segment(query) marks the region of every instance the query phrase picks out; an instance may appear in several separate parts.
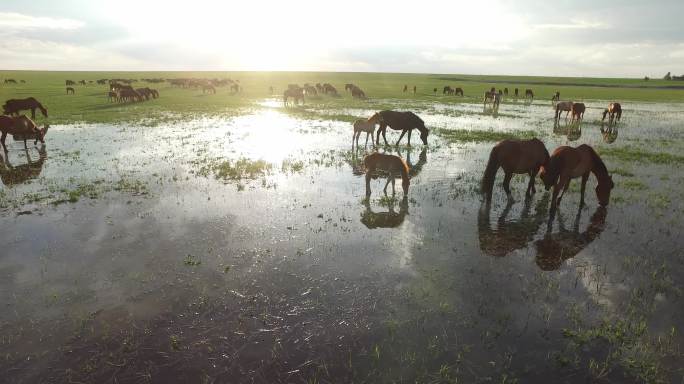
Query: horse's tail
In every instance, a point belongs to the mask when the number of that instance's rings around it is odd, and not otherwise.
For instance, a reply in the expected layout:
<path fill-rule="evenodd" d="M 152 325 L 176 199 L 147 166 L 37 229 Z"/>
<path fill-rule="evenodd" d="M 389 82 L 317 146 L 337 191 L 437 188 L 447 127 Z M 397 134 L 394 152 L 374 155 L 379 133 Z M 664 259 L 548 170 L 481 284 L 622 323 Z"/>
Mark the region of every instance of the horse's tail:
<path fill-rule="evenodd" d="M 500 164 L 497 156 L 498 148 L 496 145 L 491 151 L 481 184 L 481 193 L 485 194 L 488 201 L 491 199 L 495 177 Z"/>

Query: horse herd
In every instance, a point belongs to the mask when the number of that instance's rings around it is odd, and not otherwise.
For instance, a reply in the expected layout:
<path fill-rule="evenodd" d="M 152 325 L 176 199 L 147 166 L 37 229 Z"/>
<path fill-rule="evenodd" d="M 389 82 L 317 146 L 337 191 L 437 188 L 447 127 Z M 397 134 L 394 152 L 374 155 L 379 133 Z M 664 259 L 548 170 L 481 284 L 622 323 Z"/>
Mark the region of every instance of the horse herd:
<path fill-rule="evenodd" d="M 297 84 L 288 84 L 288 88 L 283 91 L 283 102 L 285 106 L 292 105 L 296 106 L 304 103 L 306 95 L 315 97 L 319 95 L 327 95 L 335 97 L 339 97 L 339 94 L 336 88 L 330 83 L 316 83 L 314 86 L 306 82 L 302 87 Z M 353 98 L 364 99 L 368 99 L 365 93 L 361 88 L 356 85 L 348 82 L 345 86 L 345 91 L 350 92 Z M 270 85 L 269 90 L 272 95 L 274 92 L 274 87 Z M 287 103 L 289 99 L 290 104 Z"/>
<path fill-rule="evenodd" d="M 489 204 L 492 198 L 495 177 L 499 167 L 504 169 L 503 189 L 511 200 L 510 182 L 513 174 L 528 174 L 530 178 L 525 195 L 529 199 L 536 192 L 535 179 L 539 175 L 547 191 L 552 188 L 551 216 L 555 212 L 569 186 L 571 179 L 581 178 L 580 207 L 584 205 L 585 187 L 590 174 L 594 174 L 599 182 L 595 190 L 600 206 L 607 206 L 614 184 L 603 161 L 591 146 L 584 144 L 577 147 L 561 146 L 555 149 L 550 156 L 543 142 L 536 138 L 528 140 L 503 140 L 492 148 L 481 183 L 481 192 Z M 412 112 L 402 112 L 385 110 L 376 113 L 367 119 L 359 119 L 353 123 L 352 150 L 358 146 L 358 139 L 361 133 L 366 132 L 366 144 L 370 135 L 373 146 L 378 145 L 381 133 L 386 144 L 385 132 L 387 127 L 402 131 L 396 146 L 407 132 L 409 146 L 412 129 L 419 129 L 422 143 L 427 145 L 428 130 L 422 119 Z M 404 199 L 407 198 L 410 182 L 407 165 L 401 157 L 375 152 L 364 157 L 364 166 L 366 170 L 366 197 L 371 196 L 370 181 L 380 171 L 389 175 L 383 191 L 387 194 L 387 188 L 390 182 L 394 194 L 395 177 L 401 177 Z M 616 103 L 612 103 L 603 116 L 610 113 L 619 114 L 613 107 Z M 376 124 L 380 126 L 375 141 L 373 137 Z"/>

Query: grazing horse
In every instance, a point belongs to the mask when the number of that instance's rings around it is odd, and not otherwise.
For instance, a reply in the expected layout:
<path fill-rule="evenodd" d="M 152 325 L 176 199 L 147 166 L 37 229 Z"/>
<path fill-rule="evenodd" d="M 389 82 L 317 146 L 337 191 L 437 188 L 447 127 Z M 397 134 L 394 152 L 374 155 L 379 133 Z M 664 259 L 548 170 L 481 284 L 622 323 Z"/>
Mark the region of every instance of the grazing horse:
<path fill-rule="evenodd" d="M 48 118 L 48 113 L 47 109 L 42 106 L 42 104 L 32 97 L 22 99 L 11 99 L 7 100 L 3 106 L 4 114 L 11 115 L 18 115 L 20 111 L 25 110 L 31 110 L 31 118 L 35 120 L 35 110 L 38 109 L 40 110 L 44 117 Z"/>
<path fill-rule="evenodd" d="M 86 85 L 86 81 L 84 80 L 80 80 L 78 83 L 82 85 Z"/>
<path fill-rule="evenodd" d="M 4 82 L 6 84 L 11 84 L 9 83 L 15 84 L 17 83 L 15 79 L 5 79 Z"/>
<path fill-rule="evenodd" d="M 620 103 L 615 103 L 615 102 L 609 104 L 608 108 L 604 110 L 602 118 L 602 121 L 604 121 L 606 117 L 606 115 L 609 115 L 609 124 L 611 124 L 615 121 L 619 122 L 621 118 L 622 110 Z"/>
<path fill-rule="evenodd" d="M 324 92 L 325 94 L 329 94 L 333 96 L 338 96 L 338 92 L 336 88 L 330 84 L 329 83 L 325 83 L 323 84 Z"/>
<path fill-rule="evenodd" d="M 452 95 L 454 94 L 454 90 L 450 85 L 449 87 L 448 85 L 443 88 L 443 96 L 444 94 L 448 95 Z"/>
<path fill-rule="evenodd" d="M 407 196 L 410 184 L 408 167 L 405 161 L 398 156 L 378 153 L 377 152 L 364 157 L 364 166 L 366 170 L 366 174 L 365 178 L 366 182 L 366 197 L 370 197 L 371 192 L 370 185 L 370 181 L 373 176 L 377 176 L 377 171 L 383 171 L 389 174 L 387 181 L 383 190 L 385 194 L 388 186 L 391 181 L 393 194 L 395 193 L 395 179 L 397 175 L 400 175 L 402 179 L 402 185 L 404 196 Z"/>
<path fill-rule="evenodd" d="M 402 112 L 385 110 L 377 113 L 367 120 L 369 123 L 378 124 L 380 125 L 376 137 L 376 144 L 378 144 L 380 135 L 381 133 L 386 146 L 388 144 L 386 137 L 386 128 L 389 127 L 395 130 L 401 130 L 402 132 L 395 145 L 397 146 L 408 130 L 408 144 L 410 147 L 411 134 L 413 129 L 417 129 L 421 132 L 420 137 L 424 145 L 427 145 L 427 139 L 429 131 L 425 126 L 424 121 L 412 112 Z"/>
<path fill-rule="evenodd" d="M 202 90 L 203 94 L 208 92 L 209 93 L 216 94 L 216 90 L 214 86 L 209 84 L 206 84 L 202 85 Z"/>
<path fill-rule="evenodd" d="M 408 90 L 408 85 L 404 85 L 403 89 L 403 93 L 406 93 Z"/>
<path fill-rule="evenodd" d="M 417 88 L 414 84 L 413 89 L 413 94 L 416 94 L 417 90 Z"/>
<path fill-rule="evenodd" d="M 560 102 L 556 103 L 555 110 L 555 120 L 557 121 L 559 120 L 562 113 L 562 112 L 566 112 L 566 114 L 565 118 L 567 119 L 568 115 L 572 109 L 572 107 L 574 103 L 571 101 L 562 101 L 564 102 Z"/>
<path fill-rule="evenodd" d="M 506 86 L 503 91 L 504 95 L 508 96 L 509 92 L 508 88 Z"/>
<path fill-rule="evenodd" d="M 499 106 L 502 98 L 502 94 L 492 91 L 487 91 L 484 95 L 484 109 L 488 105 L 486 104 L 491 103 L 493 109 L 498 109 Z"/>
<path fill-rule="evenodd" d="M 519 94 L 519 89 L 517 88 L 514 89 L 514 94 L 515 98 L 518 98 Z"/>
<path fill-rule="evenodd" d="M 532 90 L 530 89 L 526 89 L 525 94 L 525 98 L 529 98 L 531 102 L 534 98 L 534 94 Z"/>
<path fill-rule="evenodd" d="M 72 87 L 66 87 L 66 93 L 67 95 L 71 93 L 72 95 L 75 94 L 75 89 Z"/>
<path fill-rule="evenodd" d="M 357 87 L 354 84 L 350 83 L 346 83 L 345 86 L 345 91 L 350 91 L 355 87 Z"/>
<path fill-rule="evenodd" d="M 612 178 L 609 174 L 605 165 L 593 148 L 585 144 L 583 144 L 575 148 L 567 146 L 558 147 L 552 154 L 547 163 L 542 166 L 540 176 L 545 186 L 547 191 L 553 186 L 553 191 L 551 205 L 551 212 L 554 213 L 569 185 L 571 179 L 581 177 L 581 188 L 580 207 L 584 205 L 584 194 L 586 185 L 590 172 L 594 174 L 598 180 L 598 184 L 595 190 L 600 206 L 607 206 L 609 202 L 610 194 L 614 186 Z"/>
<path fill-rule="evenodd" d="M 355 86 L 353 86 L 353 87 L 351 90 L 352 97 L 361 99 L 365 99 L 367 98 L 365 94 L 359 87 Z"/>
<path fill-rule="evenodd" d="M 367 145 L 368 138 L 370 134 L 371 140 L 373 145 L 375 145 L 374 136 L 375 127 L 375 123 L 372 123 L 367 120 L 363 119 L 358 119 L 353 124 L 353 132 L 352 149 L 355 141 L 357 149 L 358 147 L 358 140 L 361 133 L 364 132 L 366 133 L 366 138 L 365 147 Z"/>
<path fill-rule="evenodd" d="M 23 115 L 16 117 L 8 116 L 0 116 L 0 130 L 1 134 L 0 139 L 3 148 L 7 153 L 7 149 L 5 142 L 7 134 L 12 134 L 16 138 L 23 139 L 25 147 L 27 146 L 27 139 L 35 138 L 34 145 L 36 145 L 39 140 L 44 144 L 44 137 L 48 130 L 49 126 L 46 124 L 43 129 L 39 129 L 35 123 L 30 119 Z"/>
<path fill-rule="evenodd" d="M 582 120 L 586 107 L 584 103 L 573 103 L 571 109 L 571 122 L 578 121 L 578 122 Z"/>
<path fill-rule="evenodd" d="M 455 88 L 454 89 L 454 93 L 456 96 L 460 96 L 463 97 L 464 95 L 463 89 L 459 87 Z"/>
<path fill-rule="evenodd" d="M 285 106 L 289 105 L 288 104 L 288 98 L 294 99 L 293 100 L 295 107 L 300 101 L 302 105 L 303 103 L 304 105 L 304 89 L 302 88 L 289 88 L 283 92 L 283 101 Z"/>
<path fill-rule="evenodd" d="M 535 178 L 540 168 L 549 160 L 549 154 L 545 146 L 540 140 L 534 138 L 529 140 L 504 140 L 495 145 L 491 151 L 481 184 L 481 192 L 485 194 L 487 201 L 491 201 L 495 177 L 497 172 L 500 167 L 504 169 L 505 175 L 503 184 L 503 188 L 510 199 L 511 193 L 509 185 L 513 174 L 529 174 L 530 178 L 526 193 L 526 197 L 531 197 L 536 191 L 534 184 Z"/>
<path fill-rule="evenodd" d="M 142 101 L 142 97 L 139 93 L 132 89 L 133 88 L 127 87 L 129 88 L 120 88 L 118 94 L 118 101 L 121 102 L 138 101 Z"/>

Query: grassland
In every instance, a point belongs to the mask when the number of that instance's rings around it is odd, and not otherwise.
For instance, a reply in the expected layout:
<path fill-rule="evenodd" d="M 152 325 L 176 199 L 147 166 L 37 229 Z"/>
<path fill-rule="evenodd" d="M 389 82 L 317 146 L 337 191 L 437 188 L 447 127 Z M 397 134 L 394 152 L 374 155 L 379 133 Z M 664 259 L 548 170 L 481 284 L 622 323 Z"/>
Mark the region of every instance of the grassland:
<path fill-rule="evenodd" d="M 574 78 L 450 75 L 363 73 L 288 72 L 58 72 L 36 71 L 0 71 L 0 79 L 12 78 L 26 81 L 17 85 L 0 83 L 0 100 L 32 96 L 38 98 L 50 111 L 49 122 L 55 124 L 82 122 L 127 122 L 143 120 L 152 123 L 211 115 L 233 115 L 254 106 L 256 101 L 271 96 L 278 98 L 288 83 L 333 83 L 341 93 L 340 98 L 319 97 L 307 102 L 336 108 L 368 107 L 368 102 L 355 100 L 343 91 L 344 83 L 358 84 L 372 100 L 393 99 L 407 99 L 453 103 L 478 101 L 482 91 L 491 87 L 515 89 L 533 88 L 537 100 L 549 100 L 555 91 L 560 91 L 563 99 L 584 100 L 595 99 L 624 101 L 679 102 L 684 101 L 684 89 L 666 88 L 683 85 L 677 82 L 661 80 Z M 175 89 L 166 84 L 150 84 L 140 81 L 135 86 L 148 86 L 160 89 L 161 97 L 156 100 L 125 105 L 109 102 L 106 96 L 107 86 L 92 84 L 75 86 L 76 95 L 65 95 L 65 79 L 94 81 L 103 78 L 175 78 L 179 77 L 228 78 L 240 80 L 245 91 L 234 95 L 222 87 L 216 95 L 205 95 L 198 89 Z M 446 85 L 462 87 L 466 93 L 464 98 L 441 96 L 441 89 Z M 417 86 L 417 94 L 402 92 L 403 85 Z M 275 87 L 275 95 L 270 95 L 269 86 Z M 437 95 L 432 91 L 438 89 Z"/>

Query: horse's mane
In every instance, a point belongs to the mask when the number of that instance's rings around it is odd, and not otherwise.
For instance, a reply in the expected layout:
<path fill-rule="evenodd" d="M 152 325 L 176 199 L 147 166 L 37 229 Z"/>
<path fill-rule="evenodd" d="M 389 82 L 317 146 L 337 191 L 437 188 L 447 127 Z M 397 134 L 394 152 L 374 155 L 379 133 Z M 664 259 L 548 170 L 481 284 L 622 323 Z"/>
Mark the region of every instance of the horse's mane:
<path fill-rule="evenodd" d="M 599 156 L 591 146 L 585 144 L 584 146 L 586 147 L 590 154 L 592 158 L 592 160 L 594 164 L 594 171 L 596 175 L 601 174 L 607 176 L 608 176 L 608 172 L 607 168 L 602 160 Z"/>

